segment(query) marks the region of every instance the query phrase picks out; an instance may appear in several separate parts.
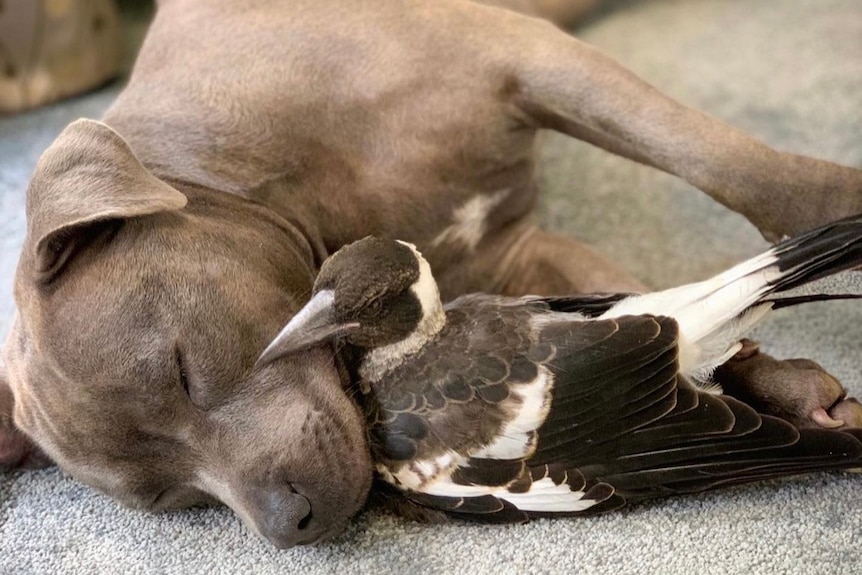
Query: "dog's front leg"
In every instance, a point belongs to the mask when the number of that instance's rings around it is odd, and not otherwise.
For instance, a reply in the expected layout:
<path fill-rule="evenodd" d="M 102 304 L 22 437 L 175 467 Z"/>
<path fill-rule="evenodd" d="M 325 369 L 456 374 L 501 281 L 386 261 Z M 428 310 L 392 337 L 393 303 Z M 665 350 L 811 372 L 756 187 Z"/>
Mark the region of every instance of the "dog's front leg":
<path fill-rule="evenodd" d="M 811 158 L 779 152 L 716 119 L 682 105 L 666 96 L 608 57 L 546 23 L 524 19 L 505 50 L 510 64 L 510 90 L 513 106 L 529 125 L 563 132 L 633 160 L 650 165 L 683 178 L 732 210 L 742 213 L 771 241 L 862 210 L 862 171 Z"/>

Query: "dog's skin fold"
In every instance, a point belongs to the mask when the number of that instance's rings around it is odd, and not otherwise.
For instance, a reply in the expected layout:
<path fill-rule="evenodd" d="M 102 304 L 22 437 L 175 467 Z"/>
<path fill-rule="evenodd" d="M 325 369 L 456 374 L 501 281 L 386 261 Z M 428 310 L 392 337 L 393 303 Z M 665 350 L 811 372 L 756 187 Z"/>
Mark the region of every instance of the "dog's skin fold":
<path fill-rule="evenodd" d="M 818 160 L 781 153 L 716 120 L 679 105 L 606 57 L 543 20 L 491 5 L 459 0 L 235 0 L 163 0 L 125 90 L 100 122 L 85 119 L 70 125 L 40 159 L 27 193 L 28 230 L 14 284 L 18 313 L 3 351 L 6 372 L 0 378 L 0 465 L 14 467 L 54 461 L 77 478 L 130 505 L 158 510 L 216 499 L 230 506 L 255 531 L 281 547 L 316 541 L 336 533 L 362 505 L 371 483 L 371 467 L 362 422 L 347 394 L 329 349 L 317 349 L 258 371 L 251 370 L 257 355 L 306 300 L 321 259 L 344 244 L 371 234 L 412 241 L 427 255 L 446 299 L 473 290 L 515 295 L 639 290 L 640 283 L 582 243 L 537 229 L 529 218 L 536 199 L 534 147 L 539 129 L 557 130 L 679 176 L 747 218 L 772 240 L 862 210 L 862 171 Z M 798 384 L 811 405 L 775 408 L 785 416 L 804 424 L 811 407 L 835 407 L 853 423 L 857 406 L 841 402 L 841 385 L 825 394 L 819 371 Z M 592 2 L 523 2 L 507 6 L 562 22 L 581 15 Z M 768 372 L 754 393 L 773 394 Z M 758 353 L 738 361 L 773 361 Z"/>

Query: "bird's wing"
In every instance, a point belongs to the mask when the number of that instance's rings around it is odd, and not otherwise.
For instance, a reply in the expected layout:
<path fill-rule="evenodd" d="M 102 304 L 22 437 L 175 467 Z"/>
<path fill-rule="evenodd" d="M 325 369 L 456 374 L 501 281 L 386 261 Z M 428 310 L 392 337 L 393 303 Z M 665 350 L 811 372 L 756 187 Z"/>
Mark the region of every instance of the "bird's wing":
<path fill-rule="evenodd" d="M 478 418 L 494 412 L 487 425 L 479 446 L 463 442 L 453 469 L 445 478 L 403 493 L 412 502 L 457 516 L 485 521 L 517 521 L 539 516 L 589 514 L 619 507 L 628 501 L 696 491 L 789 474 L 862 465 L 862 431 L 800 430 L 780 419 L 759 414 L 733 398 L 698 391 L 678 374 L 677 324 L 671 317 L 626 316 L 610 320 L 566 322 L 553 321 L 541 326 L 526 344 L 520 334 L 514 355 L 508 356 L 508 369 L 522 375 L 508 380 L 506 397 L 488 404 Z M 461 434 L 467 436 L 468 411 L 454 409 L 445 403 L 436 414 L 459 414 L 454 421 L 462 423 Z M 436 433 L 433 414 L 424 416 L 425 433 Z M 529 394 L 550 394 L 551 404 L 529 400 Z M 512 406 L 517 406 L 540 410 L 534 418 Z M 474 394 L 482 385 L 462 379 L 459 385 L 472 387 Z M 532 421 L 540 421 L 536 429 L 529 429 Z M 512 427 L 515 420 L 525 425 Z"/>
<path fill-rule="evenodd" d="M 537 376 L 537 363 L 528 357 L 532 347 L 532 334 L 513 328 L 529 319 L 533 310 L 528 306 L 499 306 L 490 297 L 477 306 L 475 300 L 461 308 L 448 308 L 447 322 L 437 341 L 425 346 L 421 351 L 374 383 L 368 407 L 371 444 L 376 459 L 396 468 L 401 465 L 452 465 L 461 457 L 479 449 L 493 441 L 511 414 L 510 397 L 512 386 L 519 382 L 530 382 Z"/>

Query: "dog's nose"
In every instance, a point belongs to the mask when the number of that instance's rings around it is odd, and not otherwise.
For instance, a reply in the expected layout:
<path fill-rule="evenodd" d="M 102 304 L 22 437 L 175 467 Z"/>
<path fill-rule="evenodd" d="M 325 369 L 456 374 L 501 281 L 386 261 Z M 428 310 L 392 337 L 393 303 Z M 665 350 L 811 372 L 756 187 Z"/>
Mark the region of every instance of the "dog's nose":
<path fill-rule="evenodd" d="M 258 527 L 261 535 L 278 548 L 283 549 L 306 543 L 312 542 L 317 536 L 309 526 L 312 516 L 312 507 L 308 499 L 287 486 L 262 490 L 257 497 L 259 505 L 259 518 Z"/>

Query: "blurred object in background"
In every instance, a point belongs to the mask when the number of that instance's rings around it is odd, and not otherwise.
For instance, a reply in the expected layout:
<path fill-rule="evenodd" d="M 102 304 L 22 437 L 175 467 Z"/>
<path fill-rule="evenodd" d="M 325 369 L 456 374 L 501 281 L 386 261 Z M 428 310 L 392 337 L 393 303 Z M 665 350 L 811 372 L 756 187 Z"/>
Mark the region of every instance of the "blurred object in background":
<path fill-rule="evenodd" d="M 113 0 L 0 0 L 0 114 L 17 112 L 45 104 L 95 88 L 114 78 L 120 71 L 123 59 L 118 12 Z"/>

